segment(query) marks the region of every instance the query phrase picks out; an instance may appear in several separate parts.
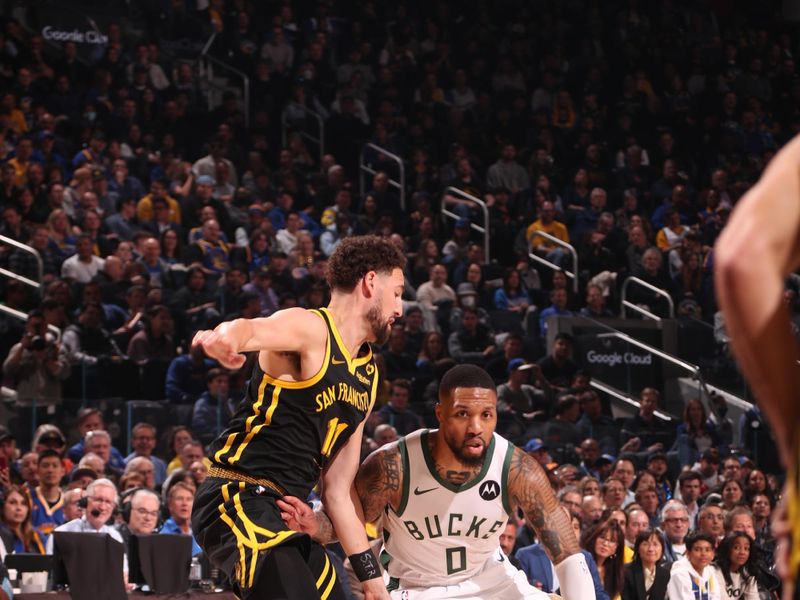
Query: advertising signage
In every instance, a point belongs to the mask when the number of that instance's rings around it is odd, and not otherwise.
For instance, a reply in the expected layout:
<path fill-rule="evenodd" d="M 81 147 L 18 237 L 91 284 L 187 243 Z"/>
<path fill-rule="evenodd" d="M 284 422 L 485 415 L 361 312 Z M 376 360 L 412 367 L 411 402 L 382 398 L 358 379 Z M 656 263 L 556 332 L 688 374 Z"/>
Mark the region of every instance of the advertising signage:
<path fill-rule="evenodd" d="M 660 388 L 662 369 L 661 359 L 644 349 L 631 345 L 619 338 L 600 335 L 603 331 L 593 328 L 577 327 L 572 331 L 575 339 L 573 358 L 578 365 L 593 377 L 632 395 L 637 395 L 642 388 L 650 386 Z M 643 336 L 641 331 L 634 336 L 642 341 L 655 347 L 661 347 L 660 332 L 654 329 Z"/>

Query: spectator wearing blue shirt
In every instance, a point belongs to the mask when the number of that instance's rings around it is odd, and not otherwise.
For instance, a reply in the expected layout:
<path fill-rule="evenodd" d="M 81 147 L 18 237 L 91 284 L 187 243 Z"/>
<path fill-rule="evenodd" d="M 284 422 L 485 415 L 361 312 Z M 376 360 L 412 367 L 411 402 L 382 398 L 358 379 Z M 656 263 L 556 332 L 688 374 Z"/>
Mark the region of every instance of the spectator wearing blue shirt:
<path fill-rule="evenodd" d="M 228 372 L 220 368 L 212 368 L 207 375 L 207 389 L 194 404 L 191 425 L 193 430 L 198 433 L 198 437 L 203 444 L 208 444 L 221 434 L 226 427 L 236 407 L 236 403 L 230 396 L 230 380 Z"/>
<path fill-rule="evenodd" d="M 144 187 L 138 178 L 129 175 L 128 165 L 124 159 L 118 158 L 112 163 L 112 174 L 108 181 L 108 192 L 115 193 L 122 199 L 138 202 L 146 193 Z"/>
<path fill-rule="evenodd" d="M 564 316 L 573 316 L 573 312 L 567 309 L 568 299 L 568 295 L 566 290 L 562 288 L 558 288 L 553 290 L 550 295 L 551 305 L 540 312 L 540 328 L 541 336 L 546 339 L 547 333 L 547 318 L 553 315 Z"/>
<path fill-rule="evenodd" d="M 600 215 L 606 210 L 607 194 L 604 189 L 597 187 L 591 190 L 589 201 L 589 205 L 576 214 L 574 229 L 570 233 L 570 238 L 577 243 L 582 242 L 582 238 L 596 228 Z"/>
<path fill-rule="evenodd" d="M 84 441 L 87 433 L 91 431 L 100 430 L 106 430 L 101 411 L 96 408 L 83 408 L 78 413 L 78 429 L 81 436 L 80 441 L 71 447 L 67 452 L 67 456 L 73 463 L 77 464 L 83 456 L 85 452 Z M 125 467 L 125 461 L 117 448 L 111 445 L 110 451 L 110 455 L 106 465 L 113 469 L 122 472 Z"/>
<path fill-rule="evenodd" d="M 496 310 L 505 310 L 522 314 L 527 310 L 530 304 L 530 298 L 524 285 L 521 279 L 519 271 L 515 269 L 511 269 L 505 274 L 503 285 L 496 290 L 494 296 L 494 302 Z"/>
<path fill-rule="evenodd" d="M 89 142 L 88 147 L 82 149 L 72 158 L 72 165 L 73 169 L 77 169 L 86 164 L 91 165 L 102 164 L 103 160 L 103 153 L 106 147 L 106 141 L 104 133 L 96 128 L 93 133 Z"/>
<path fill-rule="evenodd" d="M 167 372 L 166 383 L 166 396 L 170 402 L 178 404 L 193 404 L 206 389 L 206 372 L 217 365 L 216 361 L 206 358 L 201 348 L 192 348 L 189 353 L 177 357 L 171 362 Z"/>
<path fill-rule="evenodd" d="M 190 535 L 192 539 L 192 556 L 197 556 L 202 552 L 191 529 L 191 516 L 195 490 L 186 483 L 179 481 L 173 485 L 169 491 L 167 504 L 170 516 L 164 523 L 158 533 L 165 534 Z"/>
<path fill-rule="evenodd" d="M 156 427 L 149 423 L 141 422 L 134 425 L 131 434 L 131 443 L 133 450 L 125 459 L 126 466 L 133 458 L 142 457 L 148 458 L 152 462 L 154 469 L 155 483 L 160 486 L 166 478 L 166 462 L 152 454 L 156 446 L 157 440 L 156 436 L 157 432 Z"/>

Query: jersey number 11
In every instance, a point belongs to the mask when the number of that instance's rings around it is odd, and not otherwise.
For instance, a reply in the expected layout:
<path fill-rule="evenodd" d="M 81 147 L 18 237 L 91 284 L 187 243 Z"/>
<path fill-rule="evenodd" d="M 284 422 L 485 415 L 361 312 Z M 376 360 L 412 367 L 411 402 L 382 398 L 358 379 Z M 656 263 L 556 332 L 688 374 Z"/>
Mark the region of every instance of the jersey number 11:
<path fill-rule="evenodd" d="M 326 457 L 330 457 L 333 448 L 340 435 L 348 426 L 348 424 L 339 422 L 339 418 L 336 417 L 328 421 L 326 436 L 321 449 L 321 454 Z"/>

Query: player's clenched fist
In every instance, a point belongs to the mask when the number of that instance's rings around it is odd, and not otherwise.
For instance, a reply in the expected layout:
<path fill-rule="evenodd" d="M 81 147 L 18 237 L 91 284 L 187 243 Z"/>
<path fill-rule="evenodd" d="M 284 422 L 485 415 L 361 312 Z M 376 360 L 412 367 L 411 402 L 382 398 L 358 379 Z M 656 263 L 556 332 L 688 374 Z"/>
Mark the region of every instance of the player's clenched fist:
<path fill-rule="evenodd" d="M 221 334 L 214 330 L 202 330 L 197 332 L 192 342 L 192 348 L 201 347 L 208 357 L 216 360 L 224 367 L 228 369 L 239 369 L 245 363 L 246 357 L 238 353 L 238 349 L 228 337 Z"/>

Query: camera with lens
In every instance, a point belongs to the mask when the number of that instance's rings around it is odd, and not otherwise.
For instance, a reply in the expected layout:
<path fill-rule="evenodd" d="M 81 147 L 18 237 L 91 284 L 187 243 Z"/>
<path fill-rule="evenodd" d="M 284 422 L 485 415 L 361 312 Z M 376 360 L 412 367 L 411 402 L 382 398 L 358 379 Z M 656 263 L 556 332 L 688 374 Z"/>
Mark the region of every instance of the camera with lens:
<path fill-rule="evenodd" d="M 43 351 L 47 346 L 47 340 L 42 336 L 35 335 L 31 339 L 30 349 L 33 351 Z"/>

